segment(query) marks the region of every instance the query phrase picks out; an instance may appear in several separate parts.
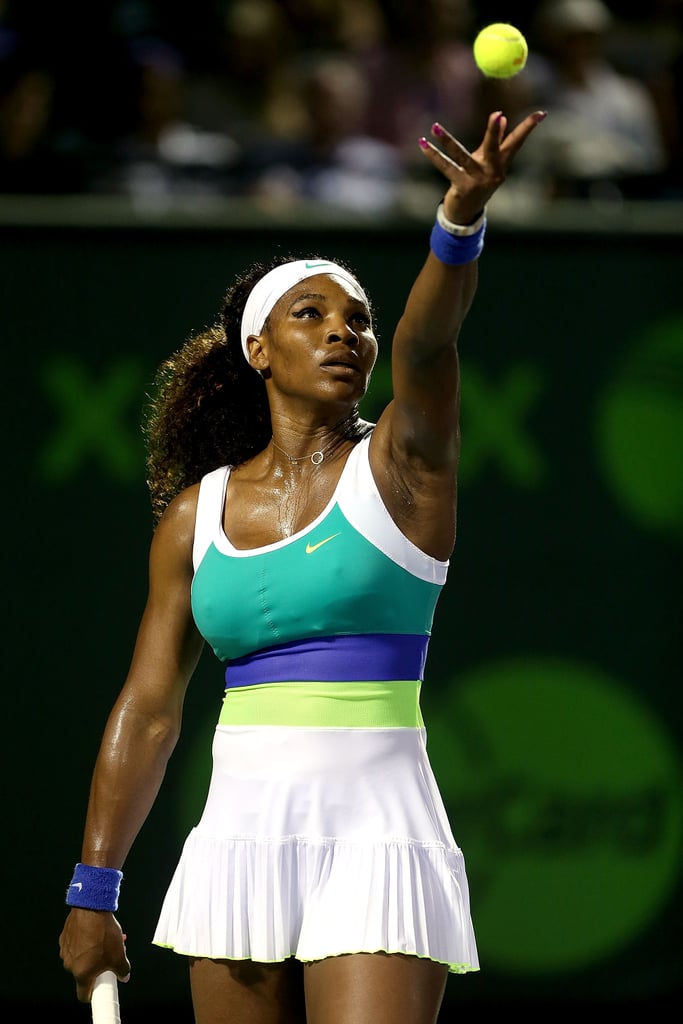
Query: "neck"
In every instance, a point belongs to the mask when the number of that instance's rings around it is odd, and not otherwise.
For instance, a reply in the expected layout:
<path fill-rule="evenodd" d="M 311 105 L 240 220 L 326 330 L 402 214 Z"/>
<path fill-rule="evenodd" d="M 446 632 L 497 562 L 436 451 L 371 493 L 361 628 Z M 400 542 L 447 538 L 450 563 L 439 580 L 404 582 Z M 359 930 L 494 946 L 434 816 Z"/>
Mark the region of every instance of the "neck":
<path fill-rule="evenodd" d="M 362 421 L 359 420 L 357 410 L 354 411 L 324 433 L 319 434 L 316 439 L 309 439 L 305 442 L 301 442 L 294 448 L 290 445 L 281 442 L 282 433 L 274 431 L 271 441 L 272 447 L 291 464 L 303 464 L 310 463 L 315 466 L 320 465 L 326 458 L 335 453 L 338 448 L 345 440 L 358 440 L 364 433 Z"/>

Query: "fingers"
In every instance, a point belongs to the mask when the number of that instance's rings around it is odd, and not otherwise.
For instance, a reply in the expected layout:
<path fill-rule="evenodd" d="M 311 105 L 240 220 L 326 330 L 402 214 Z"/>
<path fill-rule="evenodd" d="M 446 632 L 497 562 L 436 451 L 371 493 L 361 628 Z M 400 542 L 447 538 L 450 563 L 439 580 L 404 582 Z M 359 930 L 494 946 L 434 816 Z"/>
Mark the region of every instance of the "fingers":
<path fill-rule="evenodd" d="M 112 969 L 120 983 L 129 980 L 131 969 L 125 946 L 126 937 L 113 915 L 83 910 L 71 910 L 59 939 L 60 956 L 65 970 L 74 975 L 77 999 L 81 1002 L 89 1002 L 96 977 L 105 970 Z"/>
<path fill-rule="evenodd" d="M 463 173 L 463 167 L 445 153 L 440 149 L 423 137 L 419 139 L 419 144 L 425 154 L 436 168 L 451 182 L 455 181 L 458 175 Z"/>
<path fill-rule="evenodd" d="M 505 134 L 507 126 L 507 119 L 501 110 L 489 116 L 485 133 L 481 148 L 482 155 L 484 160 L 489 163 L 493 163 L 497 160 Z"/>
<path fill-rule="evenodd" d="M 447 154 L 455 165 L 466 170 L 472 169 L 475 163 L 470 153 L 455 137 L 445 130 L 441 124 L 437 122 L 432 125 L 431 131 L 434 136 L 438 138 Z"/>
<path fill-rule="evenodd" d="M 546 118 L 548 112 L 542 111 L 536 111 L 528 116 L 508 134 L 502 143 L 500 149 L 510 161 L 519 150 L 533 130 Z"/>
<path fill-rule="evenodd" d="M 90 1002 L 95 979 L 96 975 L 89 974 L 82 977 L 80 976 L 74 976 L 76 984 L 76 993 L 78 1001 L 86 1003 Z"/>
<path fill-rule="evenodd" d="M 423 137 L 418 143 L 434 165 L 452 182 L 457 180 L 458 172 L 474 174 L 483 166 L 506 168 L 531 133 L 546 118 L 546 111 L 537 111 L 529 115 L 518 125 L 506 135 L 508 121 L 502 110 L 491 114 L 488 119 L 483 141 L 474 155 L 438 123 L 432 125 L 432 133 L 440 142 L 442 149 L 438 148 Z"/>
<path fill-rule="evenodd" d="M 508 120 L 502 111 L 490 114 L 481 150 L 484 161 L 493 164 L 501 155 L 504 159 L 507 166 L 530 134 L 547 116 L 547 112 L 537 111 L 529 115 L 507 135 Z"/>
<path fill-rule="evenodd" d="M 99 967 L 93 972 L 92 968 L 86 973 L 74 975 L 74 979 L 76 984 L 76 993 L 78 1001 L 87 1003 L 91 1001 L 93 989 L 98 976 L 105 970 L 112 970 L 116 975 L 118 982 L 125 983 L 129 981 L 131 970 L 129 960 L 124 956 L 123 960 L 118 962 L 110 967 Z"/>
<path fill-rule="evenodd" d="M 115 969 L 118 981 L 122 983 L 126 983 L 130 980 L 131 970 L 131 965 L 126 955 L 124 954 L 123 960 L 119 963 Z"/>
<path fill-rule="evenodd" d="M 419 144 L 427 156 L 438 170 L 453 184 L 463 184 L 467 176 L 475 176 L 479 170 L 479 164 L 465 146 L 461 143 L 440 124 L 437 122 L 432 125 L 431 132 L 438 139 L 441 149 L 424 138 L 419 139 Z"/>

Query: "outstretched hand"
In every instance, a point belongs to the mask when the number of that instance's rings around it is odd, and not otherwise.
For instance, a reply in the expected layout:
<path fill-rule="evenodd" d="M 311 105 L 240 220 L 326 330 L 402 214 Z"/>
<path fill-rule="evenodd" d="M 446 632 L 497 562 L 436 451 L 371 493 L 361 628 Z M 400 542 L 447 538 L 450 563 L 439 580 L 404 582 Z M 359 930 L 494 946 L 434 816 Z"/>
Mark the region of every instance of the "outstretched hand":
<path fill-rule="evenodd" d="M 450 183 L 444 199 L 444 211 L 447 218 L 455 223 L 468 224 L 475 220 L 495 192 L 504 181 L 514 157 L 536 126 L 544 120 L 546 112 L 538 111 L 527 117 L 506 135 L 508 121 L 502 112 L 492 113 L 489 117 L 483 140 L 476 150 L 471 153 L 438 123 L 432 125 L 431 134 L 439 141 L 441 148 L 425 139 L 419 141 L 426 156 Z"/>

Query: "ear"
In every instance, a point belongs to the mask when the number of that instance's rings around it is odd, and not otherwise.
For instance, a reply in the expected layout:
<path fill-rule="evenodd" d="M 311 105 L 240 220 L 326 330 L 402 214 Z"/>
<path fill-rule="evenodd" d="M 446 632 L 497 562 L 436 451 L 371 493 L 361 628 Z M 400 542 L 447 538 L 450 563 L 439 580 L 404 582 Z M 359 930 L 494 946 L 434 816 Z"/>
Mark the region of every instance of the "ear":
<path fill-rule="evenodd" d="M 247 340 L 247 347 L 249 354 L 250 365 L 262 374 L 268 368 L 269 363 L 265 346 L 267 342 L 263 334 L 258 336 L 254 335 L 250 335 Z"/>

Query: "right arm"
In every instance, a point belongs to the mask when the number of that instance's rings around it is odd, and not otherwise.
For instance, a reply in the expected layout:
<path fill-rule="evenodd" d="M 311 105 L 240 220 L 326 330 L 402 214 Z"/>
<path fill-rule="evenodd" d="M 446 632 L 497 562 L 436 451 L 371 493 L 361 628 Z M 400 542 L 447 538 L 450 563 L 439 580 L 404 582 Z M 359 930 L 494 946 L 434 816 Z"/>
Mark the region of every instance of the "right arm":
<path fill-rule="evenodd" d="M 191 611 L 192 549 L 197 492 L 194 486 L 172 501 L 157 527 L 150 550 L 148 596 L 127 678 L 107 721 L 92 779 L 80 862 L 88 865 L 121 869 L 133 843 L 153 805 L 180 732 L 185 693 L 204 644 L 194 624 Z M 125 954 L 121 930 L 112 913 L 75 908 L 69 913 L 60 940 L 60 952 L 64 965 L 76 978 L 78 998 L 88 1002 L 96 975 L 110 968 L 123 980 L 131 970 Z"/>
<path fill-rule="evenodd" d="M 442 561 L 450 558 L 455 538 L 458 458 L 460 445 L 460 378 L 458 344 L 460 330 L 474 298 L 477 285 L 478 261 L 455 264 L 444 262 L 430 250 L 409 294 L 392 342 L 392 376 L 393 398 L 378 420 L 370 446 L 370 462 L 387 510 L 405 535 L 423 551 Z M 482 142 L 472 154 L 443 129 L 435 133 L 442 148 L 426 143 L 425 155 L 448 183 L 442 206 L 447 220 L 456 225 L 470 225 L 483 213 L 489 200 L 504 181 L 513 158 L 545 115 L 539 110 L 507 133 L 508 122 L 501 112 L 490 114 Z"/>

